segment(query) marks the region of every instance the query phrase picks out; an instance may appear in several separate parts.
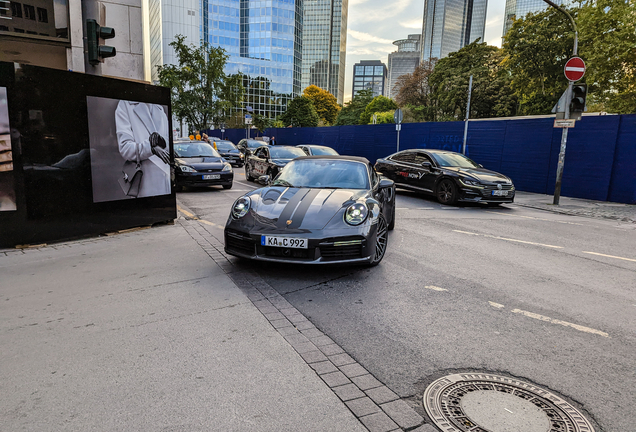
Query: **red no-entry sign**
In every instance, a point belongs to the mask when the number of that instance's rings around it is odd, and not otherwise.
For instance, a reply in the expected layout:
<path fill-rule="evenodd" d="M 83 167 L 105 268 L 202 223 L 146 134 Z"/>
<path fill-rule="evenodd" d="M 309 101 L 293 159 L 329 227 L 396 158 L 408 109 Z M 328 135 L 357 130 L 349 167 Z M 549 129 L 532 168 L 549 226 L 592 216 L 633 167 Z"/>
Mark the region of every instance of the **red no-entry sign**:
<path fill-rule="evenodd" d="M 581 58 L 577 57 L 573 57 L 568 60 L 564 68 L 564 73 L 566 77 L 569 81 L 578 81 L 584 76 L 585 72 L 585 63 Z"/>

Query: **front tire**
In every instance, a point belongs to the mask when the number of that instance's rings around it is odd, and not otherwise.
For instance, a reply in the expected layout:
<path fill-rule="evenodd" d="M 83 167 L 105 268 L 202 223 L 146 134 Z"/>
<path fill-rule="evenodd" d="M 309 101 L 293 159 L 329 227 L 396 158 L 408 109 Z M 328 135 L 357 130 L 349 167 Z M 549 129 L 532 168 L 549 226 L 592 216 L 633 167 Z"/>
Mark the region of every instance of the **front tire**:
<path fill-rule="evenodd" d="M 455 184 L 451 179 L 445 178 L 440 181 L 436 189 L 436 195 L 437 199 L 441 204 L 450 205 L 454 205 L 457 200 L 457 188 Z"/>
<path fill-rule="evenodd" d="M 369 264 L 371 266 L 375 266 L 379 264 L 382 260 L 386 252 L 386 248 L 388 243 L 388 227 L 384 217 L 380 214 L 378 218 L 376 236 L 375 248 L 374 255 L 372 259 Z"/>
<path fill-rule="evenodd" d="M 388 230 L 393 230 L 395 227 L 396 207 L 395 209 L 396 204 L 394 201 L 391 214 L 391 221 L 389 225 L 388 226 Z"/>
<path fill-rule="evenodd" d="M 249 165 L 247 164 L 245 164 L 245 176 L 247 181 L 252 181 L 255 179 L 250 175 L 249 170 Z"/>

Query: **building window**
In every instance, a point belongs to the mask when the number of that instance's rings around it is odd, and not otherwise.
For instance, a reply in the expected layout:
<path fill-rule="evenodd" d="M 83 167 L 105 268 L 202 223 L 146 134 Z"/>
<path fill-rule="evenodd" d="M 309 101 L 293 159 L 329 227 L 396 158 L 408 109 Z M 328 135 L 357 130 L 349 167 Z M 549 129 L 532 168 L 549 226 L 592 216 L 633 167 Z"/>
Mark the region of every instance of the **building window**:
<path fill-rule="evenodd" d="M 38 19 L 38 21 L 44 23 L 48 23 L 48 12 L 46 9 L 37 7 Z"/>
<path fill-rule="evenodd" d="M 22 18 L 22 7 L 21 3 L 13 2 L 11 2 L 11 7 L 12 17 L 21 18 Z"/>
<path fill-rule="evenodd" d="M 25 19 L 36 20 L 35 7 L 30 5 L 24 4 L 24 17 Z"/>

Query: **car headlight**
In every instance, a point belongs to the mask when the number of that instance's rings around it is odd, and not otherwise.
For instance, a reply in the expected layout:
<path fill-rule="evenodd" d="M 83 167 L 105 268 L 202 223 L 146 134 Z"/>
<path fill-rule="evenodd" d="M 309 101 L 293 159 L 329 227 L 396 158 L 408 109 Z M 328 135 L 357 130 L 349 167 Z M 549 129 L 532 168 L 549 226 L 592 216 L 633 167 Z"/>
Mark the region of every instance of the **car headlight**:
<path fill-rule="evenodd" d="M 251 200 L 247 197 L 240 197 L 234 204 L 232 208 L 232 216 L 237 219 L 244 217 L 248 213 L 251 204 Z"/>
<path fill-rule="evenodd" d="M 366 205 L 361 203 L 357 203 L 348 207 L 345 212 L 345 220 L 347 224 L 354 225 L 359 225 L 363 223 L 366 219 L 368 214 L 368 209 Z"/>
<path fill-rule="evenodd" d="M 180 166 L 181 171 L 184 172 L 198 172 L 195 169 L 189 166 Z"/>
<path fill-rule="evenodd" d="M 244 159 L 244 157 L 245 157 L 243 153 L 239 153 L 239 155 L 240 159 Z"/>
<path fill-rule="evenodd" d="M 464 185 L 476 187 L 483 188 L 483 186 L 480 182 L 476 180 L 466 179 L 460 179 L 460 183 L 461 181 Z"/>
<path fill-rule="evenodd" d="M 222 171 L 231 171 L 232 169 L 231 164 L 227 163 L 225 163 L 223 168 Z"/>

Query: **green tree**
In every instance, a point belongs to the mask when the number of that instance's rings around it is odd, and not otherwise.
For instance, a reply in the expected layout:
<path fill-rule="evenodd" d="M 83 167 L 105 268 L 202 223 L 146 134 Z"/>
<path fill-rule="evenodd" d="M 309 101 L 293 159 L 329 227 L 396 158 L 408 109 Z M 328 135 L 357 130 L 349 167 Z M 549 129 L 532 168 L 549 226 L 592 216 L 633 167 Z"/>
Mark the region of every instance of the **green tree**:
<path fill-rule="evenodd" d="M 394 116 L 395 110 L 390 110 L 388 111 L 382 112 L 378 112 L 372 113 L 377 116 L 376 117 L 376 123 L 379 124 L 391 124 L 395 123 L 394 120 Z"/>
<path fill-rule="evenodd" d="M 405 121 L 411 122 L 420 121 L 435 121 L 436 108 L 433 96 L 433 89 L 429 83 L 428 77 L 432 74 L 437 59 L 434 59 L 425 61 L 415 69 L 413 73 L 398 77 L 394 90 L 398 91 L 395 101 L 402 108 L 406 108 L 410 115 L 405 115 Z"/>
<path fill-rule="evenodd" d="M 303 96 L 311 99 L 318 114 L 322 122 L 326 125 L 332 125 L 336 120 L 338 113 L 341 109 L 337 102 L 337 98 L 327 91 L 314 85 L 309 85 L 303 92 Z"/>
<path fill-rule="evenodd" d="M 355 125 L 360 124 L 360 116 L 367 106 L 373 99 L 373 91 L 369 89 L 358 91 L 351 101 L 345 104 L 338 114 L 336 121 L 334 125 L 338 126 L 347 125 Z"/>
<path fill-rule="evenodd" d="M 568 82 L 563 73 L 565 63 L 572 54 L 573 44 L 573 32 L 571 23 L 565 15 L 554 8 L 550 7 L 546 11 L 528 15 L 523 19 L 515 21 L 505 37 L 503 47 L 505 57 L 504 65 L 511 73 L 511 86 L 518 98 L 519 104 L 518 113 L 522 115 L 549 114 L 551 110 L 567 87 Z M 568 10 L 571 15 L 576 16 L 576 11 Z"/>
<path fill-rule="evenodd" d="M 295 97 L 288 105 L 286 111 L 280 118 L 286 126 L 303 127 L 317 127 L 320 120 L 313 103 L 311 99 L 303 96 Z"/>
<path fill-rule="evenodd" d="M 365 108 L 360 117 L 360 124 L 370 124 L 372 121 L 372 114 L 376 112 L 384 112 L 397 109 L 398 107 L 394 101 L 384 96 L 379 95 L 375 97 Z"/>
<path fill-rule="evenodd" d="M 471 99 L 471 118 L 485 118 L 515 115 L 516 99 L 510 85 L 510 74 L 502 67 L 503 53 L 499 48 L 482 43 L 477 40 L 470 44 L 442 59 L 437 62 L 433 72 L 429 77 L 429 83 L 434 90 L 433 98 L 437 109 L 437 120 L 461 120 L 465 119 L 468 94 L 469 75 L 473 75 L 473 83 Z"/>
<path fill-rule="evenodd" d="M 177 35 L 174 41 L 169 44 L 175 51 L 180 65 L 167 65 L 158 67 L 160 85 L 171 88 L 172 110 L 176 117 L 184 120 L 196 130 L 203 130 L 225 121 L 240 104 L 243 100 L 244 92 L 241 75 L 225 75 L 224 68 L 229 56 L 222 48 L 212 46 L 205 41 L 198 47 L 185 45 L 185 36 Z"/>
<path fill-rule="evenodd" d="M 636 113 L 636 2 L 632 0 L 586 0 L 577 15 L 577 24 L 579 28 L 579 38 L 580 56 L 586 61 L 586 75 L 584 79 L 588 85 L 588 105 L 591 110 L 606 111 L 616 113 Z"/>
<path fill-rule="evenodd" d="M 260 133 L 264 133 L 264 132 L 267 128 L 271 127 L 272 122 L 271 119 L 266 116 L 259 114 L 256 113 L 252 115 L 253 121 L 253 125 L 258 129 Z"/>

